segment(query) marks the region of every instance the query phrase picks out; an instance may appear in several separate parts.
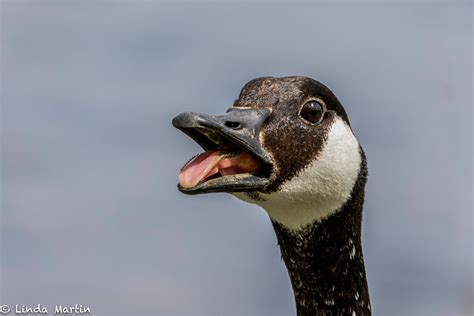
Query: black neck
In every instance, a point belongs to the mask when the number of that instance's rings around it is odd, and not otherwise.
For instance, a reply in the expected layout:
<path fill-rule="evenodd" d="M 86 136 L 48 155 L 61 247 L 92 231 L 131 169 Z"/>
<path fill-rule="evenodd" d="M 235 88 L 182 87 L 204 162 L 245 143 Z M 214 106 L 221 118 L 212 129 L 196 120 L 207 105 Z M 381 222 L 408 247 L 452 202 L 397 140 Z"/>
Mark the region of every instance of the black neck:
<path fill-rule="evenodd" d="M 349 201 L 337 212 L 321 222 L 296 231 L 289 230 L 280 224 L 273 222 L 274 227 L 281 250 L 282 256 L 289 273 L 296 301 L 297 315 L 371 315 L 371 309 L 361 244 L 361 227 L 364 193 L 367 171 L 364 158 L 360 174 Z"/>

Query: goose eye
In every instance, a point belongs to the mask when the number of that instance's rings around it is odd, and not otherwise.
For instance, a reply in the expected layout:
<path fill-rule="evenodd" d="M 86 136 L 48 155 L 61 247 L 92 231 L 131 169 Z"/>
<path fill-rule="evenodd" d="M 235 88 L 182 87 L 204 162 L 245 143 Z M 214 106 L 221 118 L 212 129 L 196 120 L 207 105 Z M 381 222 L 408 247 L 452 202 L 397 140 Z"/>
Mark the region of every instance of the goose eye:
<path fill-rule="evenodd" d="M 321 120 L 323 116 L 323 108 L 320 102 L 316 101 L 313 100 L 306 103 L 305 103 L 300 112 L 300 114 L 303 118 L 311 123 L 319 123 Z"/>

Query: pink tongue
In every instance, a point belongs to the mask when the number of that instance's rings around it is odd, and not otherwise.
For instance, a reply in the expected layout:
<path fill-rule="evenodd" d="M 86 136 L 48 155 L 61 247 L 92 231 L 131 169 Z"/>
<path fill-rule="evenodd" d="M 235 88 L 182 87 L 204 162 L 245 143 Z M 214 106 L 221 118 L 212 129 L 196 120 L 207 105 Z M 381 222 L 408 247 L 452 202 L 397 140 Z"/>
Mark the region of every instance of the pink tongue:
<path fill-rule="evenodd" d="M 184 188 L 190 188 L 195 186 L 202 181 L 220 172 L 223 175 L 229 175 L 241 173 L 251 173 L 257 171 L 261 165 L 260 161 L 248 153 L 243 153 L 230 158 L 226 158 L 225 154 L 218 150 L 210 150 L 199 155 L 184 166 L 179 175 L 179 183 Z"/>
<path fill-rule="evenodd" d="M 203 153 L 198 156 L 185 165 L 181 171 L 179 175 L 179 182 L 182 187 L 186 188 L 190 188 L 195 186 L 202 180 L 218 172 L 218 168 L 216 166 L 220 160 L 224 158 L 220 151 L 216 150 L 212 150 Z"/>

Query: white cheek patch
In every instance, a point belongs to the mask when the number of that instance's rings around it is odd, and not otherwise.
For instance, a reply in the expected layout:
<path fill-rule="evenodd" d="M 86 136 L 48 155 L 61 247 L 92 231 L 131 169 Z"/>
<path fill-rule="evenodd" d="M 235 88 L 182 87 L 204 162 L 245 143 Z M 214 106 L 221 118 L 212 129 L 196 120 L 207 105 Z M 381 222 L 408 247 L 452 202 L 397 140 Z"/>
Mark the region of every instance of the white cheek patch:
<path fill-rule="evenodd" d="M 244 194 L 234 194 L 239 198 L 251 203 L 255 203 L 263 207 L 272 219 L 291 229 L 296 230 L 314 222 L 320 221 L 340 209 L 349 198 L 358 176 L 362 159 L 359 149 L 359 144 L 348 125 L 342 119 L 337 118 L 331 127 L 325 144 L 318 157 L 294 177 L 283 184 L 279 191 L 269 194 L 259 194 L 264 200 L 260 201 L 252 200 Z"/>

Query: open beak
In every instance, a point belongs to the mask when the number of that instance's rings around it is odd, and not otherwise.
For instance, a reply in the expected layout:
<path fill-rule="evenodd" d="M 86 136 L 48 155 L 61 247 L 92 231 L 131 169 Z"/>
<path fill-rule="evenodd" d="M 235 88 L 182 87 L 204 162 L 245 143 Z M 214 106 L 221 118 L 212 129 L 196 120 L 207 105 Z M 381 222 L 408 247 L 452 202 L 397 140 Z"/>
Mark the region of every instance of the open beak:
<path fill-rule="evenodd" d="M 205 151 L 205 152 L 194 157 L 184 165 L 180 172 L 178 188 L 181 192 L 188 194 L 196 194 L 214 192 L 242 192 L 257 191 L 262 189 L 269 184 L 273 165 L 270 158 L 260 143 L 259 136 L 260 130 L 263 124 L 270 115 L 271 110 L 267 108 L 259 108 L 245 109 L 233 108 L 224 115 L 216 116 L 191 112 L 184 112 L 175 117 L 172 122 L 173 126 L 179 129 L 196 141 Z"/>

